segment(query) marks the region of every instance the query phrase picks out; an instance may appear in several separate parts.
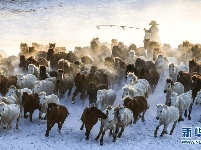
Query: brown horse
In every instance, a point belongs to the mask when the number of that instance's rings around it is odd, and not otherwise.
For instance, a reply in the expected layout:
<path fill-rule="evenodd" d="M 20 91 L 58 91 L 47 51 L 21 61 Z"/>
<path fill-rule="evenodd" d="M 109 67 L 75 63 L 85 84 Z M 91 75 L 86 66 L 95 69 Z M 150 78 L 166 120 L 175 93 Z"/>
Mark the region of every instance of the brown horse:
<path fill-rule="evenodd" d="M 84 130 L 83 129 L 85 125 L 86 130 L 85 136 L 86 134 L 86 136 L 85 140 L 89 140 L 89 136 L 90 132 L 93 127 L 97 122 L 99 118 L 104 119 L 106 119 L 107 116 L 100 110 L 96 107 L 91 107 L 89 108 L 85 108 L 82 114 L 81 119 L 83 124 L 82 125 L 80 129 L 80 130 Z"/>
<path fill-rule="evenodd" d="M 134 97 L 136 98 L 132 99 L 129 97 L 125 97 L 123 100 L 124 104 L 123 104 L 125 107 L 130 109 L 133 113 L 134 122 L 132 123 L 136 124 L 136 123 L 140 116 L 141 118 L 142 116 L 142 122 L 146 121 L 145 120 L 144 115 L 146 111 L 149 107 L 146 99 L 142 96 L 137 96 L 139 97 Z M 141 117 L 140 114 L 140 113 L 143 113 Z"/>
<path fill-rule="evenodd" d="M 80 98 L 82 100 L 86 98 L 87 97 L 87 93 L 89 81 L 88 76 L 86 76 L 83 74 L 79 72 L 78 72 L 74 78 L 75 87 L 76 87 L 72 97 L 72 104 L 74 104 L 75 100 L 75 96 L 79 93 L 81 93 Z"/>
<path fill-rule="evenodd" d="M 54 103 L 50 103 L 48 104 L 47 115 L 47 128 L 45 136 L 47 137 L 49 136 L 49 132 L 56 122 L 58 125 L 58 131 L 60 134 L 60 131 L 64 122 L 67 117 L 68 117 L 69 113 L 66 107 L 62 105 L 58 105 Z"/>

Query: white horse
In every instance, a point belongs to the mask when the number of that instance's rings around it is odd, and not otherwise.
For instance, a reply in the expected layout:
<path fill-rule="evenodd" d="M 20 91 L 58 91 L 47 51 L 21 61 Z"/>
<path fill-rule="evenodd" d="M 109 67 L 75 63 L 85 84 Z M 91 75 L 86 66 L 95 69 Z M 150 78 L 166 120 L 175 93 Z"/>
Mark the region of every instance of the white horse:
<path fill-rule="evenodd" d="M 128 72 L 127 77 L 127 84 L 129 84 L 135 87 L 135 88 L 139 87 L 140 88 L 144 91 L 145 95 L 145 97 L 149 97 L 148 96 L 151 91 L 150 85 L 148 81 L 145 79 L 138 79 L 138 77 L 132 72 Z M 139 83 L 141 84 L 138 84 Z"/>
<path fill-rule="evenodd" d="M 21 105 L 20 106 L 20 111 L 22 114 L 22 100 L 23 92 L 27 92 L 29 95 L 32 94 L 32 90 L 27 88 L 19 89 L 18 90 L 15 86 L 11 85 L 13 86 L 9 86 L 11 87 L 9 88 L 7 94 L 6 92 L 6 96 L 10 96 L 14 94 L 17 95 L 17 104 Z"/>
<path fill-rule="evenodd" d="M 201 90 L 199 91 L 198 91 L 196 96 L 195 99 L 195 104 L 197 105 L 201 105 Z M 201 122 L 201 114 L 200 117 L 198 121 Z"/>
<path fill-rule="evenodd" d="M 164 86 L 164 93 L 166 93 L 166 100 L 165 104 L 169 106 L 170 106 L 171 100 L 171 95 L 174 91 L 175 92 L 179 95 L 183 93 L 184 93 L 184 86 L 179 82 L 175 82 L 175 84 L 171 78 L 167 78 L 166 80 L 166 84 Z"/>
<path fill-rule="evenodd" d="M 165 58 L 162 53 L 159 53 L 157 56 L 156 60 L 155 61 L 155 65 L 158 73 L 163 76 L 167 73 L 168 69 L 168 60 L 166 59 Z"/>
<path fill-rule="evenodd" d="M 162 104 L 158 104 L 156 105 L 157 107 L 157 115 L 156 119 L 159 120 L 159 123 L 154 133 L 154 137 L 157 137 L 157 132 L 160 126 L 163 125 L 164 125 L 164 128 L 160 136 L 162 137 L 164 134 L 168 134 L 167 129 L 169 124 L 173 122 L 174 122 L 174 123 L 170 132 L 170 135 L 172 135 L 174 129 L 179 118 L 179 110 L 178 108 L 174 106 L 170 106 L 170 107 L 166 105 Z"/>
<path fill-rule="evenodd" d="M 39 68 L 33 64 L 29 64 L 28 67 L 28 74 L 32 74 L 36 76 L 38 80 L 39 78 Z"/>
<path fill-rule="evenodd" d="M 114 101 L 115 101 L 116 97 L 115 91 L 111 89 L 105 90 L 107 89 L 102 89 L 104 90 L 98 90 L 97 93 L 97 99 L 96 104 L 98 109 L 103 110 L 109 105 L 113 105 Z"/>
<path fill-rule="evenodd" d="M 178 121 L 184 121 L 183 117 L 182 119 L 182 114 L 184 113 L 184 116 L 187 117 L 187 108 L 189 112 L 188 116 L 188 119 L 191 120 L 190 113 L 191 115 L 193 100 L 192 102 L 192 97 L 187 93 L 183 93 L 180 95 L 176 94 L 178 93 L 173 92 L 171 96 L 171 105 L 177 107 L 179 110 L 179 114 L 180 116 Z M 185 113 L 183 112 L 185 111 Z"/>
<path fill-rule="evenodd" d="M 131 110 L 128 108 L 123 107 L 125 106 L 121 106 L 119 107 L 118 107 L 116 112 L 118 117 L 118 120 L 116 128 L 116 134 L 118 133 L 117 137 L 120 138 L 124 130 L 130 123 L 131 126 L 132 122 L 133 114 Z M 121 130 L 119 133 L 119 128 L 121 128 Z"/>
<path fill-rule="evenodd" d="M 42 116 L 43 113 L 47 114 L 48 105 L 49 103 L 53 103 L 60 104 L 59 97 L 58 99 L 57 95 L 54 94 L 48 95 L 47 96 L 45 92 L 40 92 L 39 95 L 39 103 L 41 107 L 41 109 L 39 113 L 39 119 L 44 119 Z"/>
<path fill-rule="evenodd" d="M 3 102 L 7 104 L 18 104 L 18 99 L 16 94 L 11 94 L 13 95 L 2 97 L 0 97 L 0 102 Z"/>
<path fill-rule="evenodd" d="M 182 62 L 178 65 L 178 66 L 173 63 L 170 63 L 169 66 L 169 74 L 170 78 L 172 78 L 175 83 L 177 80 L 178 72 L 180 71 L 189 72 L 189 67 Z"/>
<path fill-rule="evenodd" d="M 127 96 L 132 97 L 130 98 L 134 98 L 138 96 L 141 96 L 145 97 L 145 95 L 144 91 L 140 88 L 136 88 L 128 84 L 127 84 L 123 86 L 122 89 L 122 99 L 126 97 Z"/>
<path fill-rule="evenodd" d="M 107 118 L 105 119 L 101 119 L 101 124 L 99 133 L 95 139 L 96 140 L 98 140 L 101 134 L 102 134 L 100 141 L 100 145 L 103 145 L 103 138 L 105 134 L 106 131 L 109 130 L 110 130 L 110 134 L 114 135 L 113 136 L 113 142 L 117 141 L 116 140 L 116 132 L 115 134 L 116 129 L 116 125 L 118 120 L 115 112 L 111 105 L 107 107 L 103 112 L 105 115 L 106 113 Z"/>
<path fill-rule="evenodd" d="M 12 121 L 16 120 L 16 129 L 18 129 L 18 123 L 20 119 L 20 106 L 16 104 L 8 104 L 8 105 L 3 102 L 0 102 L 0 121 L 3 128 L 11 129 L 12 128 L 11 125 Z"/>
<path fill-rule="evenodd" d="M 34 84 L 34 88 L 32 89 L 33 93 L 47 92 L 45 93 L 48 95 L 49 95 L 53 93 L 55 93 L 56 85 L 56 78 L 54 77 L 49 77 L 51 78 L 47 78 L 44 80 L 36 81 Z"/>
<path fill-rule="evenodd" d="M 37 80 L 36 76 L 32 74 L 28 74 L 24 75 L 23 74 L 19 74 L 17 77 L 17 85 L 18 85 L 20 89 L 25 88 L 27 88 L 32 89 L 34 86 L 35 81 L 37 81 Z"/>

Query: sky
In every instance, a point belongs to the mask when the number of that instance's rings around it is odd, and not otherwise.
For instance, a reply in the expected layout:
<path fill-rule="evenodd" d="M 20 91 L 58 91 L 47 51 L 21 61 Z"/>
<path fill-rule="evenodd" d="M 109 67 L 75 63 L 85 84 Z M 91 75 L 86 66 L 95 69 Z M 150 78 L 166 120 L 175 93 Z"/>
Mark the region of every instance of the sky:
<path fill-rule="evenodd" d="M 46 45 L 51 42 L 55 42 L 59 46 L 65 46 L 67 50 L 74 50 L 74 46 L 87 46 L 93 37 L 99 37 L 101 42 L 106 42 L 111 43 L 111 39 L 117 39 L 128 45 L 135 43 L 139 47 L 143 46 L 144 28 L 148 29 L 150 21 L 154 20 L 158 23 L 159 33 L 162 44 L 167 43 L 171 45 L 174 48 L 186 40 L 190 41 L 192 43 L 199 43 L 201 38 L 201 33 L 200 28 L 201 24 L 199 16 L 201 15 L 200 6 L 201 6 L 201 2 L 197 0 L 171 0 L 167 1 L 163 0 L 155 0 L 151 1 L 145 0 L 131 0 L 125 1 L 113 0 L 102 0 L 98 1 L 94 0 L 86 1 L 80 0 L 76 1 L 52 0 L 47 0 L 43 1 L 37 0 L 17 0 L 13 3 L 2 1 L 0 1 L 0 20 L 1 18 L 0 27 L 0 49 L 5 50 L 9 55 L 13 54 L 17 55 L 19 53 L 20 43 L 28 43 L 29 47 L 34 42 Z M 102 27 L 99 29 L 96 28 L 97 25 L 108 25 L 112 24 L 117 25 L 117 27 Z M 123 26 L 121 25 L 135 27 L 131 29 L 127 28 L 124 30 L 118 26 Z"/>

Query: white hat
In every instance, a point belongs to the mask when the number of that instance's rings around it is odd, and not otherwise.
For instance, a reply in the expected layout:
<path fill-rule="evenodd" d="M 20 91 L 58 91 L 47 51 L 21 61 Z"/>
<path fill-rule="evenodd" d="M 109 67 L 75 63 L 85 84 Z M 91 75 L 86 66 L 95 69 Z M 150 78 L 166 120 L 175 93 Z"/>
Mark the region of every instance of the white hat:
<path fill-rule="evenodd" d="M 149 22 L 149 25 L 160 25 L 155 22 L 157 21 L 152 20 L 150 24 Z"/>

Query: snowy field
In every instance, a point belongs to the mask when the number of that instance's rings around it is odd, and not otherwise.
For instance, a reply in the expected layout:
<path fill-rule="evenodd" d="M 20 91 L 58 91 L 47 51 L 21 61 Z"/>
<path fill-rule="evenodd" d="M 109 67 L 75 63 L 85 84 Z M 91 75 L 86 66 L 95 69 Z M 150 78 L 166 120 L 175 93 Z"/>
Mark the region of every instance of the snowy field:
<path fill-rule="evenodd" d="M 159 136 L 162 131 L 163 127 L 162 125 L 158 131 L 158 137 L 154 138 L 154 132 L 156 125 L 157 127 L 158 121 L 155 119 L 156 115 L 156 103 L 165 103 L 165 96 L 163 92 L 163 86 L 165 82 L 162 80 L 158 85 L 155 92 L 149 96 L 148 101 L 150 107 L 147 111 L 145 115 L 145 121 L 143 124 L 140 119 L 136 124 L 132 124 L 132 126 L 128 126 L 123 133 L 122 137 L 115 142 L 116 143 L 112 142 L 112 137 L 109 137 L 108 131 L 104 137 L 104 145 L 100 147 L 100 142 L 95 140 L 95 138 L 99 132 L 100 122 L 95 125 L 92 130 L 88 141 L 85 140 L 85 130 L 81 131 L 80 128 L 82 123 L 80 119 L 83 110 L 88 104 L 87 99 L 85 102 L 81 102 L 78 95 L 75 104 L 71 104 L 71 97 L 67 98 L 60 99 L 62 105 L 64 105 L 69 109 L 70 115 L 66 120 L 61 130 L 61 133 L 58 133 L 56 124 L 50 132 L 49 137 L 45 137 L 46 125 L 46 121 L 42 121 L 38 119 L 38 111 L 34 111 L 33 122 L 31 122 L 27 119 L 21 118 L 19 125 L 19 130 L 14 129 L 14 124 L 12 130 L 1 130 L 0 136 L 1 146 L 2 150 L 6 149 L 11 150 L 22 149 L 26 150 L 31 149 L 52 149 L 50 150 L 59 149 L 66 149 L 70 150 L 81 149 L 85 150 L 94 149 L 109 149 L 120 150 L 124 149 L 127 150 L 134 149 L 138 150 L 145 149 L 186 149 L 199 149 L 201 145 L 197 144 L 194 145 L 184 144 L 181 143 L 182 137 L 182 127 L 201 127 L 201 126 L 198 120 L 200 113 L 200 106 L 193 105 L 193 110 L 191 114 L 192 120 L 185 119 L 184 121 L 177 124 L 175 129 L 173 135 L 165 135 L 162 138 Z M 114 105 L 121 104 L 121 87 L 115 87 L 117 98 Z M 192 130 L 192 138 L 189 140 L 199 140 L 199 138 L 194 136 L 194 132 Z M 171 123 L 168 130 L 169 132 L 172 126 Z"/>
<path fill-rule="evenodd" d="M 76 2 L 72 1 L 58 0 L 17 0 L 13 1 L 5 0 L 0 0 L 0 49 L 5 50 L 8 55 L 17 55 L 19 52 L 20 43 L 25 42 L 29 44 L 36 42 L 44 44 L 51 42 L 56 42 L 58 46 L 66 46 L 67 50 L 71 50 L 76 46 L 87 46 L 92 38 L 99 35 L 101 42 L 110 42 L 113 37 L 128 44 L 134 42 L 138 46 L 142 46 L 143 37 L 144 35 L 143 31 L 137 30 L 132 30 L 122 31 L 122 29 L 117 29 L 113 28 L 109 30 L 111 34 L 108 34 L 108 29 L 97 30 L 96 25 L 101 24 L 112 24 L 132 26 L 137 27 L 148 28 L 148 23 L 154 19 L 160 24 L 159 29 L 159 33 L 163 42 L 167 42 L 175 46 L 185 40 L 195 43 L 199 41 L 201 33 L 199 29 L 201 25 L 200 18 L 199 1 L 189 1 L 185 0 L 182 4 L 181 0 L 175 1 L 172 0 L 168 2 L 164 1 L 159 2 L 155 0 L 151 1 L 144 0 L 140 1 L 134 1 L 130 0 L 123 2 L 119 0 L 115 1 L 109 0 L 91 1 L 80 0 Z M 165 95 L 163 92 L 163 87 L 165 83 L 165 77 L 160 81 L 154 93 L 149 96 L 148 101 L 150 106 L 145 115 L 146 122 L 142 123 L 140 120 L 135 124 L 126 128 L 121 138 L 114 143 L 107 133 L 104 138 L 104 145 L 100 146 L 99 141 L 94 140 L 99 131 L 100 123 L 99 121 L 92 130 L 88 141 L 85 140 L 85 131 L 80 131 L 81 123 L 80 118 L 84 108 L 88 106 L 88 102 L 80 102 L 78 95 L 75 104 L 71 104 L 71 96 L 60 99 L 61 103 L 67 107 L 70 113 L 63 126 L 60 133 L 57 132 L 57 126 L 55 125 L 50 132 L 49 137 L 45 137 L 46 125 L 46 121 L 42 121 L 38 119 L 38 111 L 34 112 L 33 120 L 32 124 L 28 119 L 21 118 L 19 125 L 19 130 L 15 129 L 13 124 L 13 130 L 0 130 L 0 150 L 16 150 L 20 149 L 27 150 L 55 150 L 59 149 L 74 150 L 87 150 L 91 149 L 102 150 L 131 150 L 152 149 L 156 150 L 167 149 L 188 150 L 197 149 L 201 149 L 199 144 L 191 145 L 181 143 L 182 137 L 182 127 L 201 127 L 201 125 L 198 121 L 200 114 L 200 106 L 193 105 L 193 110 L 191 114 L 192 120 L 185 119 L 184 121 L 177 124 L 175 129 L 173 135 L 165 135 L 162 138 L 159 136 L 162 131 L 162 126 L 158 131 L 158 137 L 154 139 L 154 131 L 158 123 L 156 119 L 156 104 L 165 102 Z M 121 97 L 121 88 L 125 82 L 122 82 L 122 85 L 115 87 L 117 98 L 114 105 L 118 104 L 122 104 Z M 192 131 L 192 138 L 189 140 L 199 140 Z M 171 124 L 168 129 L 170 132 Z M 193 22 L 192 26 L 189 25 Z M 171 38 L 177 36 L 177 38 Z"/>

